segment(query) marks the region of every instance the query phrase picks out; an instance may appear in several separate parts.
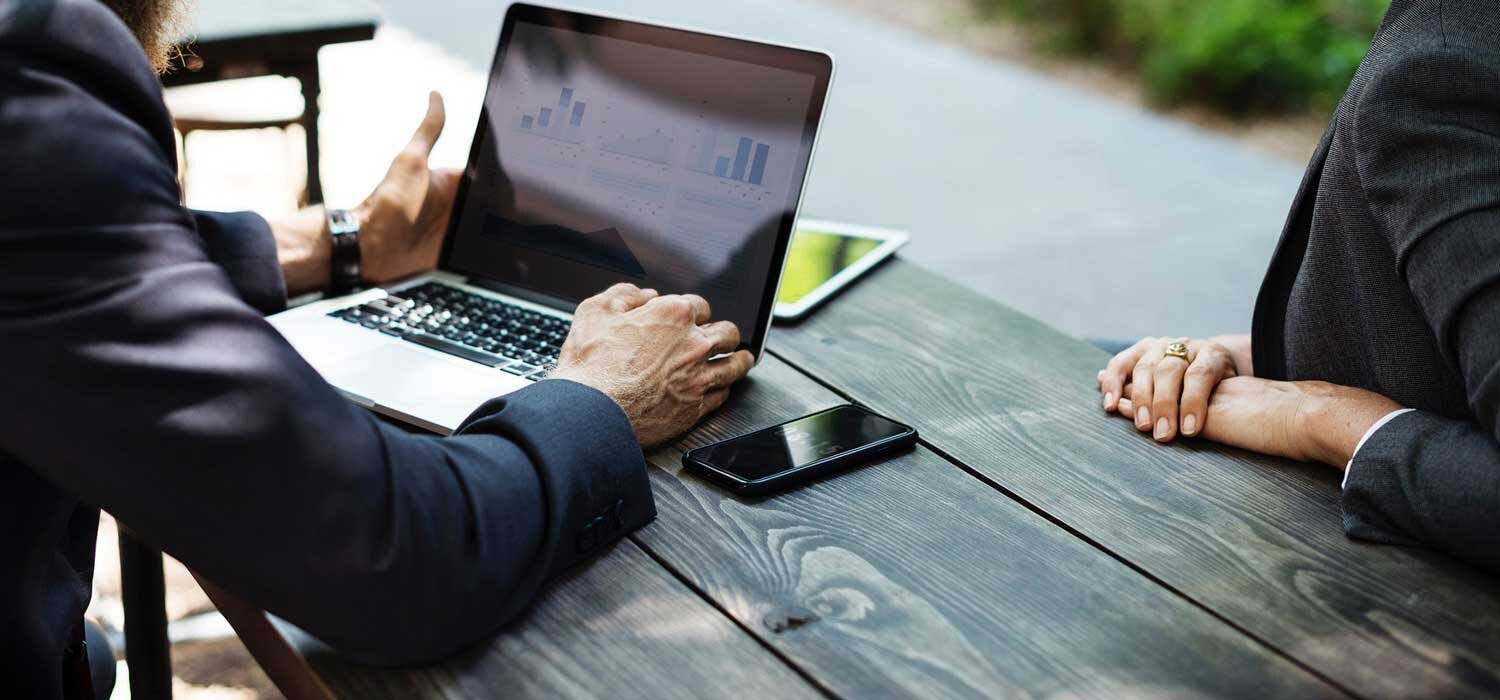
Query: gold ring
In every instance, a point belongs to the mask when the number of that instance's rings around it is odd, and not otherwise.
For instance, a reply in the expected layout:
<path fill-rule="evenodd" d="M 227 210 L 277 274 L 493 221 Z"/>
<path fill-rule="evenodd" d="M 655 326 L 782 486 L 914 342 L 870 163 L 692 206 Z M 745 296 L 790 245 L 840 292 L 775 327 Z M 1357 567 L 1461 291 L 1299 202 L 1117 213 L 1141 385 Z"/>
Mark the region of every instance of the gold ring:
<path fill-rule="evenodd" d="M 1187 345 L 1181 342 L 1172 342 L 1165 347 L 1164 356 L 1178 357 L 1186 361 L 1188 360 L 1188 349 Z"/>

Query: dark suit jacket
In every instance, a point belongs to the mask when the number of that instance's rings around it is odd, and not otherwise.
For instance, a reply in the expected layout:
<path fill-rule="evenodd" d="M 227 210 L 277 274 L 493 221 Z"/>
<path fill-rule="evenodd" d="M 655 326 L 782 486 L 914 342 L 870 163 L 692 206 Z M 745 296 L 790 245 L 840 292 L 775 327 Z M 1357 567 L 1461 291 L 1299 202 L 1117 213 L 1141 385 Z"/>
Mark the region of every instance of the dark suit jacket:
<path fill-rule="evenodd" d="M 550 576 L 597 553 L 655 514 L 642 454 L 625 415 L 608 397 L 582 385 L 552 379 L 485 405 L 450 439 L 414 435 L 383 425 L 332 390 L 261 317 L 283 305 L 284 290 L 270 230 L 258 216 L 190 213 L 179 205 L 173 133 L 159 85 L 135 39 L 111 12 L 94 0 L 0 0 L 0 343 L 0 681 L 11 698 L 60 694 L 64 649 L 89 599 L 98 508 L 202 573 L 355 656 L 375 662 L 416 662 L 440 657 L 491 634 L 526 605 Z"/>
<path fill-rule="evenodd" d="M 1416 410 L 1393 419 L 1366 441 L 1353 462 L 1342 498 L 1346 531 L 1353 537 L 1384 542 L 1431 545 L 1491 571 L 1500 572 L 1500 241 L 1500 5 L 1490 0 L 1395 0 L 1312 160 L 1258 300 L 1253 331 L 1255 374 L 1275 379 L 1315 379 L 1372 390 Z"/>

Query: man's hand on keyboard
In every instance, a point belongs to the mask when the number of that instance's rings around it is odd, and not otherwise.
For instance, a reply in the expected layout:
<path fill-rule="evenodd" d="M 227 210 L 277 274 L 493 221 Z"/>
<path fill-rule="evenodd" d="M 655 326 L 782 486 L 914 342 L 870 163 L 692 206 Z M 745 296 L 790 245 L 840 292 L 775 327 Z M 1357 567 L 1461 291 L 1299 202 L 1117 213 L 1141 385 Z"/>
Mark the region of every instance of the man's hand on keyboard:
<path fill-rule="evenodd" d="M 562 347 L 557 369 L 549 376 L 575 381 L 601 390 L 621 405 L 643 447 L 653 447 L 686 431 L 727 399 L 730 385 L 744 377 L 754 363 L 749 351 L 739 350 L 740 334 L 735 325 L 727 321 L 710 322 L 709 303 L 697 295 L 662 295 L 627 284 L 619 284 L 583 302 L 576 311 L 571 331 Z M 709 359 L 729 353 L 728 357 Z"/>

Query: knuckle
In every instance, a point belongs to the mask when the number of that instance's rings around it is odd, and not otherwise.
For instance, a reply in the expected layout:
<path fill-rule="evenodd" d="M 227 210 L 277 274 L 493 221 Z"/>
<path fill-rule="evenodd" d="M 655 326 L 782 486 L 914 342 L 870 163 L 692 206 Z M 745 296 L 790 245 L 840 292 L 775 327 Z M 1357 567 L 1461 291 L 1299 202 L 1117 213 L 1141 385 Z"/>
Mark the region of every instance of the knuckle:
<path fill-rule="evenodd" d="M 1187 377 L 1195 379 L 1206 379 L 1216 374 L 1217 368 L 1210 364 L 1206 363 L 1195 362 L 1186 369 L 1185 374 Z"/>
<path fill-rule="evenodd" d="M 420 144 L 412 143 L 401 150 L 397 155 L 394 160 L 397 165 L 408 168 L 420 165 L 425 161 L 425 152 Z"/>
<path fill-rule="evenodd" d="M 703 334 L 698 334 L 691 339 L 691 347 L 695 355 L 706 357 L 713 349 L 715 345 L 712 338 Z"/>

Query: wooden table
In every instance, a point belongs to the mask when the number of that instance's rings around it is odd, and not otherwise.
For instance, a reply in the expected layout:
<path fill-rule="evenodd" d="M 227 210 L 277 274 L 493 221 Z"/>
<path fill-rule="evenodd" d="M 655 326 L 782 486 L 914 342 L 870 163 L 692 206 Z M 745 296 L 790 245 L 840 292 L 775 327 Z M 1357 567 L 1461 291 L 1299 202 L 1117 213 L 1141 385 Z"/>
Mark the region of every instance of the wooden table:
<path fill-rule="evenodd" d="M 322 203 L 318 133 L 320 81 L 317 58 L 320 48 L 332 44 L 373 39 L 379 11 L 367 0 L 200 0 L 194 16 L 194 27 L 180 44 L 184 54 L 174 61 L 174 70 L 161 77 L 167 87 L 274 74 L 298 79 L 305 103 L 301 123 L 306 133 L 307 203 Z"/>
<path fill-rule="evenodd" d="M 659 518 L 597 561 L 557 582 L 528 616 L 491 641 L 440 666 L 395 670 L 360 667 L 218 590 L 213 594 L 288 695 L 368 697 L 866 697 L 870 696 L 1477 697 L 1500 694 L 1500 582 L 1434 553 L 1351 542 L 1341 531 L 1336 473 L 1191 441 L 1164 448 L 1099 409 L 1094 376 L 1105 354 L 912 265 L 895 260 L 798 327 L 774 331 L 770 353 L 725 408 L 677 445 L 650 454 Z M 917 451 L 766 500 L 743 501 L 681 470 L 681 451 L 849 400 L 916 424 L 924 440 Z"/>

